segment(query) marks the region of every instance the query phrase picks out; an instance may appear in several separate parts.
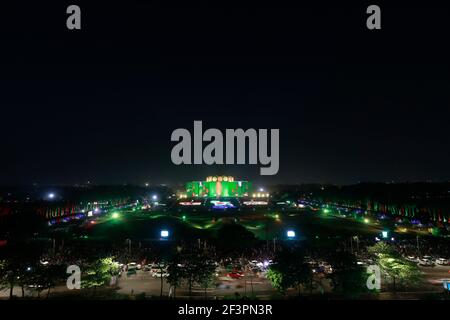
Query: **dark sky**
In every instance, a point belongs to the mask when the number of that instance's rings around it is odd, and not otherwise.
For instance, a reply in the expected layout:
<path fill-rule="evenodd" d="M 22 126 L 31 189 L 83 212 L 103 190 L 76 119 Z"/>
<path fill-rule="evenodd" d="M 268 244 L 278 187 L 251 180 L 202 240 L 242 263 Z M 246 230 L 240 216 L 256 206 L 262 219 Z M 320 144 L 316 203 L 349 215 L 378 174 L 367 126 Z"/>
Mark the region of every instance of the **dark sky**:
<path fill-rule="evenodd" d="M 382 31 L 368 31 L 365 26 L 367 5 L 331 7 L 324 3 L 319 7 L 175 8 L 164 7 L 162 3 L 126 2 L 122 5 L 105 2 L 57 1 L 28 5 L 22 3 L 1 12 L 0 132 L 2 141 L 0 160 L 0 184 L 70 184 L 91 181 L 98 184 L 121 183 L 172 183 L 201 178 L 210 174 L 229 174 L 263 183 L 352 183 L 360 181 L 450 180 L 449 122 L 450 110 L 449 25 L 450 9 L 426 2 L 427 7 L 399 2 L 397 8 L 382 5 Z M 192 130 L 194 120 L 202 120 L 206 128 L 280 128 L 280 172 L 275 176 L 259 176 L 259 166 L 174 166 L 170 159 L 172 130 L 183 127 Z M 65 25 L 65 8 L 72 3 L 80 4 L 82 11 L 82 31 L 68 31 Z"/>

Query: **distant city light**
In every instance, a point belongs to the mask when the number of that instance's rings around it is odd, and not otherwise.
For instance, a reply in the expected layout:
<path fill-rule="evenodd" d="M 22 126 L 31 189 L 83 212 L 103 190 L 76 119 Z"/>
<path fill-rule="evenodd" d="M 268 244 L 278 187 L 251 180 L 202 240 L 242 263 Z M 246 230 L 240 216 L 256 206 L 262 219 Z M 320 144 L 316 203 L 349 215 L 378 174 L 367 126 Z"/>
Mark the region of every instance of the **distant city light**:
<path fill-rule="evenodd" d="M 169 237 L 169 231 L 167 230 L 162 230 L 161 233 L 160 232 L 162 238 L 165 238 Z"/>
<path fill-rule="evenodd" d="M 182 218 L 184 220 L 186 220 L 186 215 L 183 215 Z"/>
<path fill-rule="evenodd" d="M 369 219 L 365 218 L 364 221 L 365 223 L 369 223 L 371 221 Z"/>
<path fill-rule="evenodd" d="M 119 213 L 115 212 L 112 214 L 112 218 L 116 219 L 120 217 Z"/>
<path fill-rule="evenodd" d="M 149 183 L 145 183 L 145 186 L 148 187 L 149 185 Z"/>
<path fill-rule="evenodd" d="M 259 188 L 259 192 L 264 192 L 264 188 Z"/>
<path fill-rule="evenodd" d="M 382 237 L 384 238 L 388 238 L 388 232 L 386 231 L 382 231 Z"/>
<path fill-rule="evenodd" d="M 296 235 L 295 231 L 291 230 L 288 230 L 287 233 L 287 237 L 290 238 L 294 238 Z"/>
<path fill-rule="evenodd" d="M 323 209 L 324 214 L 325 213 L 329 213 L 330 211 L 331 210 L 324 208 L 326 209 Z"/>
<path fill-rule="evenodd" d="M 158 198 L 158 196 L 156 195 L 152 195 L 152 200 L 156 201 Z"/>
<path fill-rule="evenodd" d="M 55 198 L 55 194 L 54 193 L 50 193 L 46 196 L 50 199 L 54 199 Z"/>

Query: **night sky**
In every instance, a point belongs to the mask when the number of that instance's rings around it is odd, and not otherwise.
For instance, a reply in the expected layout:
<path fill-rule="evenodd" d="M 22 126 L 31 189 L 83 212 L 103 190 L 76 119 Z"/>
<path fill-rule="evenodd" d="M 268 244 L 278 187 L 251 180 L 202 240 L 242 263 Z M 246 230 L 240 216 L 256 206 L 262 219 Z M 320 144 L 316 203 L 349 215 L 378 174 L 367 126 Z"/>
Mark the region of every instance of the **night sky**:
<path fill-rule="evenodd" d="M 449 118 L 450 114 L 449 9 L 426 2 L 429 7 L 412 7 L 400 2 L 397 8 L 382 6 L 382 30 L 370 31 L 366 29 L 366 4 L 350 7 L 332 7 L 264 8 L 168 8 L 159 3 L 93 4 L 80 1 L 21 5 L 1 11 L 0 131 L 1 137 L 0 184 L 71 184 L 89 181 L 100 184 L 145 183 L 179 183 L 213 174 L 228 174 L 262 183 L 355 183 L 359 181 L 441 181 L 450 179 L 450 149 Z M 202 120 L 205 128 L 280 128 L 280 170 L 276 176 L 259 176 L 259 166 L 174 166 L 169 156 L 173 145 L 169 137 L 175 128 L 186 128 L 193 132 L 193 120 Z M 80 5 L 82 12 L 82 31 L 66 30 L 66 6 L 73 3 Z"/>

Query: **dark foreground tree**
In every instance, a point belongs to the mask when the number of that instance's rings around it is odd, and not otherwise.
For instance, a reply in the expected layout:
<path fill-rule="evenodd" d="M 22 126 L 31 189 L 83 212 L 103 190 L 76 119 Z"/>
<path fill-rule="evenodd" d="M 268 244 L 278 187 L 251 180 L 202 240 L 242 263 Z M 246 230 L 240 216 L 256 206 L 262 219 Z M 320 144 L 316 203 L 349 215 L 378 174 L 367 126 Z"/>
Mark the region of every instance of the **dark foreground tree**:
<path fill-rule="evenodd" d="M 273 263 L 269 268 L 267 275 L 268 278 L 271 282 L 273 287 L 281 293 L 285 294 L 286 290 L 289 288 L 297 288 L 299 296 L 301 293 L 301 286 L 305 287 L 310 285 L 313 279 L 313 274 L 311 268 L 305 260 L 304 255 L 301 251 L 289 250 L 285 249 L 277 253 Z"/>
<path fill-rule="evenodd" d="M 332 272 L 329 276 L 333 289 L 333 293 L 350 298 L 356 298 L 362 294 L 368 292 L 366 284 L 367 280 L 367 275 L 366 271 L 362 266 L 358 265 L 356 257 L 350 253 L 341 251 L 334 254 L 328 259 L 332 267 Z"/>

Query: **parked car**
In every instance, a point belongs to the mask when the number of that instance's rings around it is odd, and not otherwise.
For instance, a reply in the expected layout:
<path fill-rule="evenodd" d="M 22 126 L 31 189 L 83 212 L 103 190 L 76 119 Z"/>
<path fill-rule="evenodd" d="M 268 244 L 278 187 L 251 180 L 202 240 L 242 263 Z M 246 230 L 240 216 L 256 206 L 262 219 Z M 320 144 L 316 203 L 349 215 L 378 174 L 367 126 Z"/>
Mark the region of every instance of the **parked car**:
<path fill-rule="evenodd" d="M 244 276 L 244 274 L 240 272 L 234 271 L 229 273 L 226 275 L 230 278 L 234 279 L 238 279 Z"/>
<path fill-rule="evenodd" d="M 421 259 L 420 259 L 418 264 L 422 266 L 434 266 L 434 264 L 432 260 L 431 259 L 427 259 L 423 258 Z"/>
<path fill-rule="evenodd" d="M 136 268 L 130 268 L 132 269 L 128 269 L 127 272 L 127 276 L 134 275 L 138 272 L 137 271 Z"/>
<path fill-rule="evenodd" d="M 440 258 L 436 259 L 436 264 L 441 265 L 447 265 L 449 264 L 449 260 L 444 258 Z"/>
<path fill-rule="evenodd" d="M 152 277 L 156 278 L 167 277 L 169 276 L 169 272 L 168 274 L 167 271 L 163 270 L 162 271 L 158 271 L 152 274 Z"/>
<path fill-rule="evenodd" d="M 143 271 L 146 271 L 147 272 L 152 270 L 153 265 L 151 264 L 146 264 L 145 266 L 144 264 Z"/>
<path fill-rule="evenodd" d="M 127 264 L 128 269 L 135 268 L 133 269 L 137 269 L 137 263 L 133 262 L 131 262 Z"/>
<path fill-rule="evenodd" d="M 162 270 L 165 271 L 167 271 L 167 266 L 165 265 L 161 265 L 153 264 L 150 271 L 152 274 L 156 273 Z"/>

